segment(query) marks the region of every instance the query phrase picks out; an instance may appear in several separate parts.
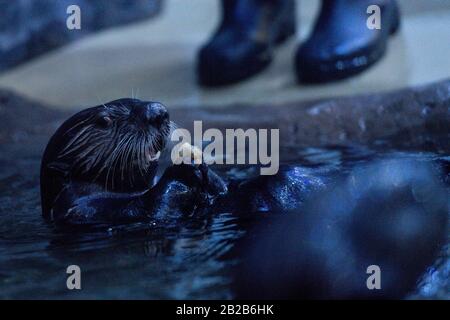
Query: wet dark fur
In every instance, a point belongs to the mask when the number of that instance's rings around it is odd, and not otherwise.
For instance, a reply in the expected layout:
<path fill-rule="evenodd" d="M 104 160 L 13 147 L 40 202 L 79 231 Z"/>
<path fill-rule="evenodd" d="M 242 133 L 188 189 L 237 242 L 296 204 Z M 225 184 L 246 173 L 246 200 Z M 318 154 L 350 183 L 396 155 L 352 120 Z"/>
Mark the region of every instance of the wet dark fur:
<path fill-rule="evenodd" d="M 45 218 L 59 223 L 78 224 L 119 223 L 144 219 L 152 216 L 156 208 L 161 208 L 161 196 L 168 189 L 174 191 L 163 200 L 171 204 L 162 206 L 173 211 L 188 211 L 199 204 L 195 201 L 203 198 L 202 188 L 207 188 L 205 182 L 209 173 L 205 166 L 196 166 L 184 165 L 168 168 L 156 186 L 152 187 L 158 164 L 155 155 L 164 148 L 171 126 L 168 113 L 161 104 L 133 99 L 122 99 L 84 110 L 76 114 L 63 123 L 50 140 L 44 153 L 41 166 L 41 189 L 42 213 Z M 174 196 L 178 201 L 170 202 Z M 180 197 L 186 200 L 180 202 Z M 174 208 L 178 203 L 180 208 Z"/>

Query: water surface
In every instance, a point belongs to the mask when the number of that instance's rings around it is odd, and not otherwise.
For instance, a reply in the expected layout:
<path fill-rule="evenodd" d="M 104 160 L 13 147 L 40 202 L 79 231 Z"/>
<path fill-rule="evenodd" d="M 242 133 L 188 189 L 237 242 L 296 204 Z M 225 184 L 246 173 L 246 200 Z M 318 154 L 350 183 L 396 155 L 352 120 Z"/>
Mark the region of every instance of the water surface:
<path fill-rule="evenodd" d="M 252 224 L 262 217 L 255 215 L 243 222 L 234 212 L 214 212 L 213 208 L 209 208 L 210 214 L 197 218 L 188 218 L 176 224 L 159 222 L 136 224 L 106 229 L 86 231 L 61 231 L 46 223 L 41 217 L 39 193 L 39 172 L 41 148 L 30 144 L 27 148 L 11 145 L 0 145 L 0 298 L 49 299 L 111 298 L 164 299 L 221 299 L 234 297 L 230 287 L 232 268 L 240 259 L 230 253 L 235 245 Z M 322 174 L 328 170 L 344 174 L 355 166 L 386 157 L 417 159 L 428 162 L 450 164 L 449 154 L 426 152 L 409 152 L 393 150 L 383 145 L 374 149 L 363 147 L 295 148 L 283 148 L 281 156 L 284 164 L 295 164 Z M 69 291 L 66 287 L 66 268 L 73 264 L 79 265 L 82 273 L 82 290 Z M 243 167 L 216 168 L 220 173 L 233 177 L 247 176 L 250 171 Z M 437 266 L 431 266 L 430 273 L 439 268 L 441 276 L 450 270 L 449 257 L 444 255 Z M 427 295 L 425 285 L 416 295 Z"/>

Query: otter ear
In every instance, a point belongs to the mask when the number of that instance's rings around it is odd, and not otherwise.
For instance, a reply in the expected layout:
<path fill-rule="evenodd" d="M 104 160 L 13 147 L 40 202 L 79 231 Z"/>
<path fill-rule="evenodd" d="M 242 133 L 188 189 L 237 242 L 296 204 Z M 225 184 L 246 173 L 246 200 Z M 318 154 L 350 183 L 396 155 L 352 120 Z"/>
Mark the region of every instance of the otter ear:
<path fill-rule="evenodd" d="M 106 115 L 101 115 L 97 118 L 96 122 L 100 127 L 107 128 L 111 126 L 113 121 L 112 120 L 110 116 Z"/>
<path fill-rule="evenodd" d="M 54 161 L 55 162 L 50 162 L 47 166 L 47 168 L 61 173 L 66 174 L 68 173 L 70 169 L 70 165 L 66 163 L 62 162 Z"/>

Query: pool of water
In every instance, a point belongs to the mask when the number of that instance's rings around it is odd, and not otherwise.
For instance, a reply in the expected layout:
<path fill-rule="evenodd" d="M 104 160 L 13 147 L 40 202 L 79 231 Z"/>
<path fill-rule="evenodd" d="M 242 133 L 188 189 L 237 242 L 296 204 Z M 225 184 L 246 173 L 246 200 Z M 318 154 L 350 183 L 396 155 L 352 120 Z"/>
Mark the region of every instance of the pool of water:
<path fill-rule="evenodd" d="M 254 222 L 248 218 L 244 224 L 234 212 L 215 212 L 214 208 L 210 208 L 211 214 L 197 218 L 190 218 L 176 224 L 142 223 L 93 231 L 75 232 L 63 232 L 44 222 L 41 216 L 39 193 L 39 173 L 41 146 L 30 144 L 27 148 L 11 145 L 0 146 L 0 299 L 20 299 L 66 299 L 99 298 L 104 299 L 129 298 L 146 299 L 225 299 L 234 297 L 231 288 L 231 269 L 240 259 L 231 253 L 233 248 Z M 309 148 L 305 149 L 289 148 L 282 149 L 281 158 L 285 164 L 295 164 L 322 173 L 328 170 L 344 174 L 356 166 L 381 158 L 412 158 L 430 162 L 450 163 L 450 156 L 444 153 L 395 151 L 385 147 L 373 148 L 354 146 L 349 147 Z M 82 275 L 82 290 L 68 290 L 66 286 L 66 267 L 74 264 L 80 266 Z M 245 167 L 217 168 L 224 175 L 246 175 Z M 444 255 L 436 268 L 444 268 L 443 272 L 449 273 L 449 257 Z M 422 296 L 420 290 L 412 296 Z M 260 219 L 256 214 L 253 219 Z"/>

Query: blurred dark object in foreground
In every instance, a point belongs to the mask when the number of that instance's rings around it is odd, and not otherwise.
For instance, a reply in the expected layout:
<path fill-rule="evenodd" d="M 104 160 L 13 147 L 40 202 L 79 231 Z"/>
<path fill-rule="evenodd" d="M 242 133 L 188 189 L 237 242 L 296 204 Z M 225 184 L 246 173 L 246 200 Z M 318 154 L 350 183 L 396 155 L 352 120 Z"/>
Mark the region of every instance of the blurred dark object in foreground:
<path fill-rule="evenodd" d="M 266 299 L 341 299 L 381 298 L 396 299 L 403 298 L 414 289 L 421 277 L 437 258 L 439 251 L 443 249 L 448 231 L 448 192 L 438 179 L 438 170 L 420 161 L 402 160 L 387 160 L 372 165 L 357 167 L 350 175 L 315 198 L 304 209 L 289 215 L 283 215 L 271 224 L 266 224 L 249 235 L 240 256 L 245 257 L 236 277 L 237 298 Z M 369 290 L 366 282 L 371 274 L 366 270 L 373 265 L 380 267 L 381 288 Z"/>
<path fill-rule="evenodd" d="M 123 0 L 22 0 L 16 1 L 0 0 L 0 71 L 17 65 L 43 53 L 94 32 L 105 28 L 138 21 L 155 15 L 160 12 L 162 0 L 137 0 L 133 1 Z M 79 5 L 81 13 L 81 30 L 69 30 L 66 25 L 66 21 L 70 14 L 67 14 L 67 8 L 72 5 Z"/>

